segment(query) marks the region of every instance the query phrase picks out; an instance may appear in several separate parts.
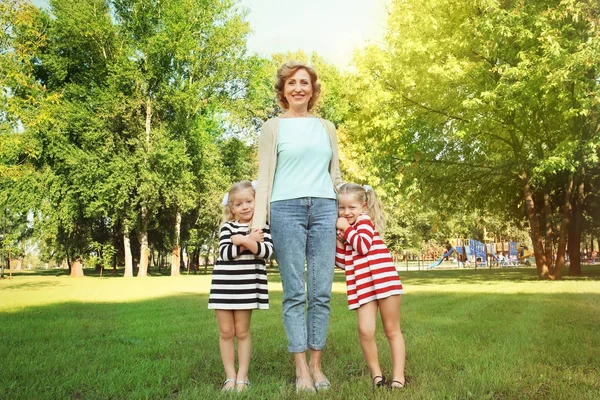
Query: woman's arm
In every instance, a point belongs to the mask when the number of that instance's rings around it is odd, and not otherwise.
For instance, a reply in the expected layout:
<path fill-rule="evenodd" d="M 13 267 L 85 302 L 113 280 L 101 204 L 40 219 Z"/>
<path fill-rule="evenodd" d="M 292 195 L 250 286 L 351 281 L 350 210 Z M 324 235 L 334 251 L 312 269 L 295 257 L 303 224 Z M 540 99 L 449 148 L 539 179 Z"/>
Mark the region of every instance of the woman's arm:
<path fill-rule="evenodd" d="M 259 140 L 258 153 L 259 170 L 258 171 L 258 181 L 256 189 L 255 206 L 255 211 L 253 219 L 250 225 L 250 229 L 263 229 L 266 224 L 267 215 L 268 197 L 270 182 L 270 170 L 272 162 L 272 153 L 274 136 L 274 123 L 272 119 L 263 124 Z"/>
<path fill-rule="evenodd" d="M 262 258 L 266 260 L 272 256 L 273 252 L 273 244 L 268 225 L 261 231 L 264 235 L 262 242 L 258 242 L 258 251 L 255 253 L 257 257 Z"/>
<path fill-rule="evenodd" d="M 335 125 L 331 121 L 326 121 L 326 125 L 328 129 L 330 138 L 333 156 L 332 156 L 330 173 L 332 176 L 334 187 L 337 193 L 337 188 L 343 183 L 339 166 L 339 156 L 337 136 Z"/>

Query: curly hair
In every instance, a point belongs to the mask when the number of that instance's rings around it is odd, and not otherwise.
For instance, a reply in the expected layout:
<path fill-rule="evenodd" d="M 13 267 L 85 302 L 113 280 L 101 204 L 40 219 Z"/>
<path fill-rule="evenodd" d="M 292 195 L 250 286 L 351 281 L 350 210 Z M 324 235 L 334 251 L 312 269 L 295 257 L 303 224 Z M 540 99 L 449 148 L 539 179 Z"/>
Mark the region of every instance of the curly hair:
<path fill-rule="evenodd" d="M 285 81 L 295 74 L 298 70 L 302 69 L 306 70 L 310 77 L 313 93 L 311 98 L 308 103 L 308 111 L 312 110 L 318 100 L 321 90 L 321 85 L 318 81 L 318 77 L 316 71 L 308 65 L 294 60 L 285 63 L 277 70 L 276 79 L 275 87 L 277 100 L 281 107 L 285 110 L 289 109 L 289 104 L 284 95 L 284 91 Z"/>

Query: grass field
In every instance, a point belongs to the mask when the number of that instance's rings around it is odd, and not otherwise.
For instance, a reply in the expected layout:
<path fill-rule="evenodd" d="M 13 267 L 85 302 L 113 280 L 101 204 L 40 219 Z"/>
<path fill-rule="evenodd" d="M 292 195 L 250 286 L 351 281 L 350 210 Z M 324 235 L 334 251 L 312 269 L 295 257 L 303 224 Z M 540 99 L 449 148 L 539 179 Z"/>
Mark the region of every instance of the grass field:
<path fill-rule="evenodd" d="M 218 391 L 224 377 L 218 349 L 218 337 L 214 314 L 206 308 L 210 275 L 136 278 L 104 277 L 69 278 L 61 271 L 45 271 L 38 273 L 20 272 L 0 282 L 0 399 L 200 399 L 227 398 L 280 399 L 295 398 L 293 361 L 286 351 L 286 342 L 281 319 L 281 288 L 278 273 L 270 274 L 271 310 L 254 312 L 252 327 L 254 349 L 250 377 L 252 385 L 248 393 L 224 395 Z M 324 366 L 333 386 L 331 392 L 302 396 L 308 398 L 339 399 L 395 398 L 420 399 L 600 399 L 600 266 L 583 266 L 583 277 L 555 282 L 537 280 L 533 268 L 413 271 L 401 272 L 405 291 L 402 313 L 402 324 L 407 346 L 407 374 L 413 382 L 402 392 L 372 392 L 369 375 L 358 344 L 355 314 L 347 310 L 343 275 L 336 273 L 328 344 L 324 356 Z M 378 337 L 382 366 L 389 375 L 391 363 L 381 329 Z"/>

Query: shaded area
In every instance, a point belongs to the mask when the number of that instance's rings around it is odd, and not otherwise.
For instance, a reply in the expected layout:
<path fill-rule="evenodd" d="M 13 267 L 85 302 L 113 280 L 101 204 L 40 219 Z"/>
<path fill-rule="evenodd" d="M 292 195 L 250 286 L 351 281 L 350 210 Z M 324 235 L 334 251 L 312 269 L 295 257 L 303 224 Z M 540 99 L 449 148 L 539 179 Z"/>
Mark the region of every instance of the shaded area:
<path fill-rule="evenodd" d="M 207 295 L 186 294 L 126 303 L 65 303 L 24 308 L 20 311 L 0 313 L 0 357 L 4 366 L 0 379 L 0 398 L 20 399 L 213 398 L 220 396 L 218 389 L 224 377 L 218 347 L 218 333 L 213 311 L 207 310 Z M 406 391 L 407 398 L 492 398 L 501 399 L 534 398 L 597 398 L 600 394 L 600 332 L 600 294 L 504 294 L 417 293 L 403 298 L 402 322 L 408 349 L 407 372 L 414 382 Z M 287 352 L 281 317 L 281 292 L 271 293 L 271 310 L 254 312 L 252 321 L 253 357 L 251 369 L 252 391 L 246 398 L 295 398 L 293 391 L 294 370 L 291 357 Z M 334 294 L 332 301 L 332 316 L 324 364 L 335 389 L 319 398 L 343 399 L 372 396 L 368 372 L 358 343 L 355 313 L 348 311 L 345 294 Z M 381 326 L 378 333 L 382 367 L 389 374 L 391 363 Z M 393 393 L 381 393 L 379 398 L 397 398 Z"/>
<path fill-rule="evenodd" d="M 18 281 L 10 281 L 6 284 L 1 286 L 3 289 L 16 290 L 22 290 L 20 289 L 28 290 L 32 290 L 42 289 L 50 287 L 63 286 L 59 281 L 51 281 L 47 280 L 43 281 Z"/>

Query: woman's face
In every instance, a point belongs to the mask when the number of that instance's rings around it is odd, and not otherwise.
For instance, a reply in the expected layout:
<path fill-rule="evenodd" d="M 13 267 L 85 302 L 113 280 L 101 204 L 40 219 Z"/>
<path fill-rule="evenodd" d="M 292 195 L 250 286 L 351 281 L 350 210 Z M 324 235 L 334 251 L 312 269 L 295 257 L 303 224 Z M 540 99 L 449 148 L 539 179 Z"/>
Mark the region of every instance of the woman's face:
<path fill-rule="evenodd" d="M 284 96 L 288 102 L 289 108 L 304 110 L 308 110 L 308 104 L 313 94 L 313 89 L 310 76 L 305 69 L 302 68 L 298 70 L 291 76 L 285 80 L 284 91 Z"/>

